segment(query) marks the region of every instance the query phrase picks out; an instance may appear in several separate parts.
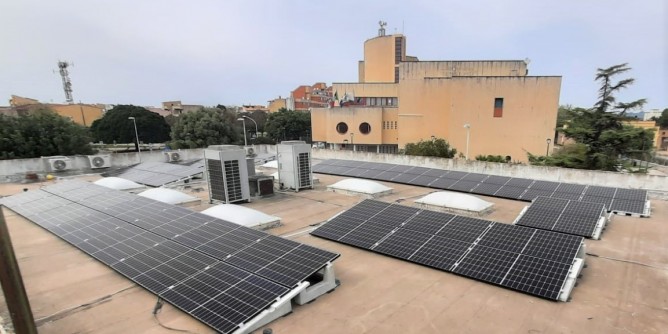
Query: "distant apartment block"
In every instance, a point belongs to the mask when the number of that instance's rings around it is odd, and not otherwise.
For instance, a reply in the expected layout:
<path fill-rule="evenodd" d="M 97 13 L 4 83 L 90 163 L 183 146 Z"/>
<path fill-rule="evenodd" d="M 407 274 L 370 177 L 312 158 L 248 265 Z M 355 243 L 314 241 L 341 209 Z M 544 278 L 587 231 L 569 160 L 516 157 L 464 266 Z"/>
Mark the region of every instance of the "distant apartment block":
<path fill-rule="evenodd" d="M 196 111 L 204 107 L 201 105 L 196 105 L 182 104 L 182 102 L 177 100 L 178 101 L 170 101 L 162 102 L 162 110 L 169 111 L 171 115 L 177 116 L 183 114 Z"/>

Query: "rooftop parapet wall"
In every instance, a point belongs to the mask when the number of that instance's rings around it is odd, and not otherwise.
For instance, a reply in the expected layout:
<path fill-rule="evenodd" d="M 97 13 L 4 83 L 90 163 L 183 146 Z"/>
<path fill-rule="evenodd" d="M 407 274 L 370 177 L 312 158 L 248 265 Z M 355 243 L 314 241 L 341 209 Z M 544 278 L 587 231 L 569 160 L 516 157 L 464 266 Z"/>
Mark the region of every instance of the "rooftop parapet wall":
<path fill-rule="evenodd" d="M 654 175 L 628 174 L 612 172 L 585 170 L 515 164 L 510 164 L 474 161 L 468 161 L 461 159 L 449 159 L 428 157 L 386 154 L 379 154 L 366 152 L 339 151 L 320 149 L 313 149 L 313 159 L 334 159 L 355 160 L 436 168 L 459 171 L 480 173 L 504 176 L 590 185 L 607 186 L 637 189 L 645 189 L 649 191 L 651 196 L 657 198 L 668 198 L 668 177 Z"/>

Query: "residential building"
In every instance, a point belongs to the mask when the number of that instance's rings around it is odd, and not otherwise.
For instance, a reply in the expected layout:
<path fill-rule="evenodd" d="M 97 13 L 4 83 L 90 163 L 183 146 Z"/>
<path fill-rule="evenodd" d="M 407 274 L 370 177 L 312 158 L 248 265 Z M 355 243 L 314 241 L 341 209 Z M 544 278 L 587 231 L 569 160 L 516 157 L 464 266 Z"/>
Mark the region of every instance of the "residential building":
<path fill-rule="evenodd" d="M 75 123 L 86 126 L 90 126 L 92 122 L 102 117 L 105 111 L 105 105 L 101 104 L 84 104 L 80 103 L 76 104 L 64 104 L 42 103 L 35 99 L 28 98 L 12 95 L 10 101 L 10 107 L 3 112 L 4 114 L 11 115 L 18 115 L 24 113 L 28 113 L 41 108 L 47 108 L 52 110 L 58 114 L 72 119 Z"/>
<path fill-rule="evenodd" d="M 325 83 L 319 82 L 311 86 L 305 85 L 301 85 L 291 92 L 291 97 L 293 105 L 292 109 L 298 111 L 308 111 L 312 108 L 325 108 L 329 106 L 333 97 L 332 88 L 327 86 Z"/>
<path fill-rule="evenodd" d="M 276 112 L 280 109 L 282 108 L 286 108 L 287 110 L 287 99 L 280 96 L 278 98 L 268 101 L 268 107 L 267 105 L 268 112 Z"/>
<path fill-rule="evenodd" d="M 561 76 L 528 76 L 528 60 L 450 61 L 421 61 L 406 54 L 406 37 L 400 34 L 386 35 L 381 27 L 379 35 L 364 42 L 364 60 L 359 62 L 359 83 L 333 83 L 334 108 L 312 108 L 313 140 L 327 143 L 329 149 L 345 149 L 383 153 L 396 153 L 407 144 L 434 138 L 445 138 L 455 149 L 472 159 L 478 154 L 510 156 L 513 161 L 528 161 L 527 152 L 544 155 L 547 139 L 554 137 L 561 82 Z"/>
<path fill-rule="evenodd" d="M 163 110 L 170 111 L 172 115 L 179 115 L 187 113 L 196 111 L 204 107 L 203 105 L 192 105 L 182 104 L 182 102 L 178 100 L 174 101 L 170 101 L 162 102 L 162 106 Z"/>
<path fill-rule="evenodd" d="M 269 109 L 267 107 L 260 105 L 242 105 L 241 112 L 246 113 L 250 113 L 258 111 L 267 112 L 269 112 Z"/>
<path fill-rule="evenodd" d="M 643 121 L 648 121 L 654 118 L 658 119 L 662 114 L 662 110 L 658 109 L 652 109 L 648 111 L 645 111 L 643 114 Z"/>

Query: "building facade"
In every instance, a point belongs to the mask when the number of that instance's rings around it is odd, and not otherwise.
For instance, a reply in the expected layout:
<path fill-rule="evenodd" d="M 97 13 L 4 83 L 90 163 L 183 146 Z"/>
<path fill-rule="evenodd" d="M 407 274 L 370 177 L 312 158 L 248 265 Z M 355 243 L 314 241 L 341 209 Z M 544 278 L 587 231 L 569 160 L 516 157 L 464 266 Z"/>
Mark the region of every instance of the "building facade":
<path fill-rule="evenodd" d="M 444 138 L 460 152 L 472 159 L 477 155 L 496 155 L 509 156 L 516 161 L 527 161 L 527 153 L 544 154 L 546 147 L 546 139 L 554 137 L 561 82 L 560 76 L 528 76 L 527 61 L 522 60 L 458 61 L 419 61 L 416 57 L 406 56 L 406 37 L 402 35 L 385 35 L 383 28 L 377 36 L 364 42 L 364 60 L 359 62 L 359 83 L 332 83 L 334 107 L 312 108 L 313 141 L 326 142 L 328 148 L 393 153 L 411 143 L 434 138 Z"/>
<path fill-rule="evenodd" d="M 70 118 L 75 123 L 86 126 L 90 126 L 96 120 L 102 117 L 105 111 L 105 105 L 95 104 L 84 104 L 80 103 L 76 104 L 57 104 L 49 103 L 41 104 L 38 100 L 12 95 L 10 101 L 10 106 L 7 110 L 6 114 L 11 115 L 16 115 L 25 114 L 41 108 L 46 108 L 52 110 L 62 116 Z"/>
<path fill-rule="evenodd" d="M 282 107 L 287 109 L 287 99 L 283 98 L 280 95 L 278 98 L 268 101 L 268 105 L 267 108 L 270 113 L 279 111 Z"/>

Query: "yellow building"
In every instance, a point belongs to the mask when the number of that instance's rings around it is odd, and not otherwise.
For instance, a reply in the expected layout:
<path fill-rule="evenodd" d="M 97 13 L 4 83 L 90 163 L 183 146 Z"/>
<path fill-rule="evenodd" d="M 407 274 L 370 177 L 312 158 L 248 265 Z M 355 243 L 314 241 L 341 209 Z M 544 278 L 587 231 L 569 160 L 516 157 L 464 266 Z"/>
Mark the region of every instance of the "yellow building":
<path fill-rule="evenodd" d="M 62 116 L 68 117 L 78 124 L 90 127 L 94 121 L 101 118 L 104 113 L 104 108 L 96 105 L 80 104 L 46 104 L 46 106 Z"/>
<path fill-rule="evenodd" d="M 661 131 L 659 126 L 657 126 L 655 121 L 641 121 L 627 121 L 627 124 L 637 128 L 647 129 L 650 130 L 650 129 L 654 131 L 654 135 L 653 142 L 654 143 L 653 147 L 658 150 L 662 149 L 662 142 L 665 135 L 665 131 L 663 132 Z"/>
<path fill-rule="evenodd" d="M 10 101 L 10 106 L 15 109 L 15 114 L 28 113 L 36 109 L 43 108 L 48 108 L 60 115 L 69 118 L 76 123 L 85 126 L 91 126 L 92 122 L 102 117 L 105 111 L 104 105 L 78 104 L 50 104 L 52 103 L 43 104 L 35 99 L 28 98 L 12 95 Z"/>
<path fill-rule="evenodd" d="M 400 34 L 385 35 L 382 27 L 378 36 L 364 42 L 364 60 L 359 62 L 359 83 L 333 83 L 335 103 L 333 108 L 312 108 L 313 140 L 328 143 L 327 148 L 386 153 L 395 153 L 407 144 L 436 137 L 446 139 L 451 145 L 471 159 L 480 154 L 510 156 L 512 160 L 527 161 L 527 153 L 544 154 L 546 147 L 546 139 L 554 137 L 561 82 L 560 76 L 528 76 L 527 61 L 522 60 L 500 61 L 419 61 L 416 57 L 406 56 L 406 37 Z"/>
<path fill-rule="evenodd" d="M 287 99 L 279 97 L 275 99 L 268 101 L 268 105 L 267 108 L 269 113 L 276 112 L 282 108 L 286 108 L 287 110 Z"/>

